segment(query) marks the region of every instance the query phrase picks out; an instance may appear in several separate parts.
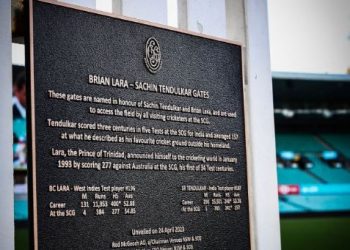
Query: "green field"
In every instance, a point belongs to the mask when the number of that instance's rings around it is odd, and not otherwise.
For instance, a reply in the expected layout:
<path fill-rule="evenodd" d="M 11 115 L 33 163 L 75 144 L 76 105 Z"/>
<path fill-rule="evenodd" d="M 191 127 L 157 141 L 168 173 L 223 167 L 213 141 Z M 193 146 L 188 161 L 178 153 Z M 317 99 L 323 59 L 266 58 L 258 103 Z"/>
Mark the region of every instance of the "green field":
<path fill-rule="evenodd" d="M 345 217 L 303 218 L 285 218 L 281 219 L 281 231 L 282 249 L 285 250 L 332 250 L 345 250 L 350 249 L 350 216 Z"/>

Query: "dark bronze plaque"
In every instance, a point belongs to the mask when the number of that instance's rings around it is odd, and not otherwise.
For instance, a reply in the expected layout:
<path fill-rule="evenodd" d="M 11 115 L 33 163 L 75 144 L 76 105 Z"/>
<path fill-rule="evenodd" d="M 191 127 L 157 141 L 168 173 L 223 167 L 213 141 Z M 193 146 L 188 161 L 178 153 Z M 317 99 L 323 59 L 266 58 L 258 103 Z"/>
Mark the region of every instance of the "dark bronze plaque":
<path fill-rule="evenodd" d="M 250 249 L 247 171 L 241 46 L 230 43 L 126 19 L 102 15 L 89 10 L 76 9 L 62 4 L 34 1 L 30 6 L 31 115 L 32 211 L 34 249 L 156 249 Z"/>

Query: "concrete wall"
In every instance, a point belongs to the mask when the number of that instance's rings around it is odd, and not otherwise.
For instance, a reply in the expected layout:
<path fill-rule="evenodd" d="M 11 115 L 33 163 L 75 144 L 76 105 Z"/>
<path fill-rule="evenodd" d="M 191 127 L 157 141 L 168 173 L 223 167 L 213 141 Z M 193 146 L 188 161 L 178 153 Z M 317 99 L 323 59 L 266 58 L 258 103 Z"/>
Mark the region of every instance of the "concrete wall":
<path fill-rule="evenodd" d="M 269 21 L 272 71 L 276 71 L 345 74 L 350 67 L 350 0 L 345 0 L 268 0 L 269 4 Z"/>
<path fill-rule="evenodd" d="M 246 0 L 245 3 L 247 43 L 246 52 L 246 72 L 247 82 L 249 110 L 248 117 L 250 128 L 248 132 L 250 134 L 251 142 L 250 149 L 252 154 L 250 160 L 252 167 L 250 175 L 253 184 L 252 189 L 253 202 L 251 205 L 254 209 L 252 217 L 254 221 L 252 231 L 255 242 L 256 249 L 263 250 L 267 249 L 276 250 L 281 248 L 279 214 L 277 190 L 277 174 L 275 144 L 274 117 L 273 110 L 272 80 L 271 73 L 269 53 L 268 21 L 267 8 L 267 2 L 264 0 Z"/>
<path fill-rule="evenodd" d="M 0 1 L 0 59 L 1 63 L 0 72 L 0 141 L 0 195 L 1 199 L 0 204 L 0 249 L 14 249 L 14 226 L 13 195 L 13 175 L 12 142 L 13 138 L 12 133 L 12 76 L 11 53 L 11 1 Z"/>
<path fill-rule="evenodd" d="M 168 20 L 167 17 L 167 1 L 163 0 L 164 1 L 154 0 L 123 0 L 122 3 L 122 13 L 123 15 L 140 19 L 149 21 L 166 25 Z"/>

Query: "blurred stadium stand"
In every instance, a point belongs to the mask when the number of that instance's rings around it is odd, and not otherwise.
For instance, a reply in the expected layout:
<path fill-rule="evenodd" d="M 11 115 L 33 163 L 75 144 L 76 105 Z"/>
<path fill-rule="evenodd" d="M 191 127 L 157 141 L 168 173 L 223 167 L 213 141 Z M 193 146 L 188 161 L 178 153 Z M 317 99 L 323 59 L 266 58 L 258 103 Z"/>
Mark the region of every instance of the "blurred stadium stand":
<path fill-rule="evenodd" d="M 350 166 L 349 162 L 350 156 L 350 76 L 335 75 L 302 74 L 282 73 L 273 73 L 275 115 L 277 156 L 278 166 L 279 195 L 280 210 L 281 214 L 307 213 L 350 212 Z"/>

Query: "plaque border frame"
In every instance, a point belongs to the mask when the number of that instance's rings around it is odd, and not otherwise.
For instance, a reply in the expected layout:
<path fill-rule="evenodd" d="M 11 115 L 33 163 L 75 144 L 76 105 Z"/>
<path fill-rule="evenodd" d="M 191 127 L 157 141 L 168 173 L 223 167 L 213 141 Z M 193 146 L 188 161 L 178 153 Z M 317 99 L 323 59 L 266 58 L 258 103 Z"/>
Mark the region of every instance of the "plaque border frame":
<path fill-rule="evenodd" d="M 248 96 L 247 79 L 246 46 L 241 42 L 199 33 L 148 21 L 126 16 L 114 14 L 82 6 L 60 2 L 53 0 L 31 0 L 25 2 L 27 26 L 27 30 L 25 36 L 26 76 L 29 81 L 27 85 L 27 102 L 30 112 L 27 116 L 28 138 L 28 182 L 29 202 L 28 206 L 29 212 L 29 242 L 31 249 L 39 250 L 38 233 L 37 195 L 36 183 L 36 157 L 35 124 L 35 93 L 34 88 L 35 84 L 34 77 L 34 53 L 33 12 L 33 3 L 34 1 L 53 5 L 107 17 L 121 20 L 152 27 L 206 39 L 240 46 L 241 50 L 242 89 L 243 105 L 243 116 L 245 140 L 247 186 L 248 202 L 249 236 L 250 248 L 256 250 L 255 233 L 255 212 L 253 187 L 252 166 L 252 158 L 249 120 L 249 107 Z"/>

